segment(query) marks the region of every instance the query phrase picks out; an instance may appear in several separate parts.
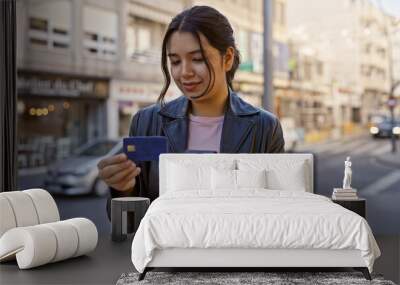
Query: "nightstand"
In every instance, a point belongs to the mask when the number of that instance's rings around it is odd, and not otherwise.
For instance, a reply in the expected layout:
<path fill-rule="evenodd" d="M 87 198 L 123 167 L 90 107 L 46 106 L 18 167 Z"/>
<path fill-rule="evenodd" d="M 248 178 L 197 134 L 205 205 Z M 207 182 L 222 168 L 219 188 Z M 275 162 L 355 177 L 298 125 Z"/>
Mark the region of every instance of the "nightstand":
<path fill-rule="evenodd" d="M 366 199 L 360 198 L 356 200 L 336 200 L 332 199 L 333 202 L 338 204 L 347 209 L 352 211 L 356 213 L 364 218 L 366 218 Z"/>
<path fill-rule="evenodd" d="M 127 234 L 135 233 L 150 204 L 150 199 L 142 197 L 119 197 L 111 199 L 111 218 L 112 240 L 117 242 L 123 241 L 127 239 Z"/>

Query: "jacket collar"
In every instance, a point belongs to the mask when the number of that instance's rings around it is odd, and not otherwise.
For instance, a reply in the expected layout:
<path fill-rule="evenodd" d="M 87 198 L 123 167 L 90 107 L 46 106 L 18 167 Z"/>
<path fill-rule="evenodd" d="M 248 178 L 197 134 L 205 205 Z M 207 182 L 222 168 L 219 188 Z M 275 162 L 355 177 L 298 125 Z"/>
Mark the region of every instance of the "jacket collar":
<path fill-rule="evenodd" d="M 247 116 L 259 113 L 258 109 L 245 102 L 235 93 L 230 91 L 229 94 L 229 104 L 225 115 L 222 132 L 220 147 L 220 153 L 234 153 L 238 152 L 241 145 L 253 128 L 255 123 L 252 119 L 245 117 Z M 162 122 L 162 128 L 169 142 L 170 152 L 174 152 L 181 153 L 186 151 L 188 138 L 188 128 L 189 124 L 187 119 L 188 115 L 189 100 L 184 95 L 164 105 L 158 112 L 163 117 Z"/>
<path fill-rule="evenodd" d="M 177 118 L 175 119 L 187 117 L 188 113 L 189 101 L 186 96 L 180 96 L 180 97 L 164 105 L 159 111 L 160 115 L 172 118 Z M 259 110 L 251 105 L 242 100 L 235 92 L 229 90 L 229 105 L 227 111 L 231 113 L 234 116 L 242 116 L 251 115 L 255 114 L 259 112 Z"/>

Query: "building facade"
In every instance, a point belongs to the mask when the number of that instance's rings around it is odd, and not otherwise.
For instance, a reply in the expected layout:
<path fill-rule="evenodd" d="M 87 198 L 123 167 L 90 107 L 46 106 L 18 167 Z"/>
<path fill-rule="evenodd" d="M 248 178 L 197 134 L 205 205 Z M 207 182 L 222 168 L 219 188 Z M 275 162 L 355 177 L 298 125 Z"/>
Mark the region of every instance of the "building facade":
<path fill-rule="evenodd" d="M 389 30 L 391 42 L 391 54 L 392 62 L 391 66 L 392 74 L 392 85 L 400 84 L 400 24 L 400 19 L 392 17 L 389 17 L 390 28 Z M 394 94 L 398 101 L 399 106 L 400 102 L 400 85 L 394 90 Z M 400 107 L 398 106 L 396 110 L 400 117 Z"/>
<path fill-rule="evenodd" d="M 17 1 L 17 59 L 18 77 L 17 81 L 18 103 L 18 121 L 19 152 L 18 159 L 21 167 L 34 167 L 44 165 L 68 156 L 75 149 L 91 140 L 107 136 L 107 132 L 104 127 L 107 123 L 106 111 L 111 77 L 116 70 L 114 63 L 117 54 L 116 13 L 109 11 L 105 12 L 97 6 L 77 1 Z M 101 13 L 106 27 L 100 36 L 93 28 L 97 11 Z"/>
<path fill-rule="evenodd" d="M 160 64 L 161 46 L 164 32 L 172 17 L 184 9 L 194 5 L 209 5 L 215 7 L 228 17 L 233 27 L 242 58 L 242 62 L 236 75 L 234 85 L 241 96 L 254 105 L 261 106 L 261 99 L 263 92 L 263 51 L 262 0 L 246 1 L 206 0 L 202 1 L 174 0 L 165 1 L 159 0 L 61 0 L 57 1 L 29 0 L 17 0 L 17 56 L 18 78 L 18 115 L 20 150 L 26 149 L 19 162 L 24 167 L 44 165 L 56 158 L 66 157 L 75 149 L 88 142 L 101 138 L 118 138 L 128 135 L 131 117 L 139 109 L 155 102 L 164 82 Z M 274 6 L 274 40 L 275 74 L 274 85 L 280 94 L 287 85 L 287 66 L 288 54 L 285 15 L 285 0 L 276 0 Z M 170 100 L 180 95 L 179 90 L 172 84 L 165 99 Z M 32 149 L 31 145 L 40 146 Z"/>
<path fill-rule="evenodd" d="M 351 0 L 329 1 L 307 0 L 288 0 L 288 25 L 290 32 L 299 35 L 308 41 L 312 47 L 322 50 L 329 51 L 328 55 L 331 72 L 332 90 L 341 90 L 347 92 L 331 92 L 331 96 L 345 96 L 345 98 L 333 98 L 337 102 L 343 102 L 343 106 L 335 107 L 344 111 L 334 112 L 335 125 L 342 125 L 347 123 L 342 118 L 356 122 L 360 119 L 363 124 L 367 124 L 372 116 L 377 112 L 384 110 L 389 88 L 389 68 L 388 39 L 385 33 L 386 24 L 385 19 L 386 15 L 376 7 L 369 0 Z"/>
<path fill-rule="evenodd" d="M 20 152 L 19 159 L 20 167 L 36 167 L 70 155 L 73 150 L 88 142 L 101 138 L 116 138 L 127 135 L 131 116 L 140 108 L 154 103 L 163 85 L 163 77 L 159 62 L 162 36 L 167 24 L 176 13 L 183 9 L 183 1 L 145 1 L 69 0 L 51 1 L 31 0 L 27 1 L 17 0 L 17 50 L 18 86 L 18 123 Z M 167 98 L 176 97 L 179 92 L 175 91 L 168 91 Z"/>
<path fill-rule="evenodd" d="M 184 3 L 180 0 L 167 1 L 157 0 L 148 1 L 142 0 L 120 0 L 119 22 L 120 37 L 118 43 L 119 55 L 119 72 L 115 74 L 111 84 L 111 90 L 110 95 L 111 99 L 108 103 L 108 132 L 109 136 L 114 138 L 128 135 L 131 117 L 141 108 L 155 103 L 162 88 L 164 81 L 160 63 L 161 61 L 161 50 L 163 35 L 170 20 L 180 11 L 184 9 Z M 173 83 L 165 96 L 166 100 L 170 100 L 177 97 L 180 93 Z"/>
<path fill-rule="evenodd" d="M 263 83 L 263 0 L 257 0 L 253 1 L 237 0 L 232 1 L 226 0 L 186 0 L 186 8 L 195 5 L 208 5 L 214 7 L 226 16 L 233 27 L 238 48 L 241 55 L 241 64 L 235 76 L 234 87 L 243 99 L 254 105 L 261 107 L 262 97 L 264 92 Z M 274 68 L 274 77 L 273 82 L 275 94 L 277 97 L 284 93 L 287 86 L 288 72 L 287 64 L 288 62 L 288 50 L 286 28 L 286 0 L 273 0 L 273 46 Z M 273 113 L 277 113 L 276 107 Z"/>
<path fill-rule="evenodd" d="M 331 77 L 328 60 L 320 50 L 310 47 L 309 44 L 293 37 L 289 40 L 290 61 L 289 66 L 289 79 L 288 90 L 284 96 L 279 97 L 278 102 L 279 110 L 283 117 L 292 117 L 298 126 L 302 126 L 306 132 L 319 131 L 333 127 L 333 109 L 327 108 L 326 100 L 330 94 L 331 88 L 330 76 Z"/>

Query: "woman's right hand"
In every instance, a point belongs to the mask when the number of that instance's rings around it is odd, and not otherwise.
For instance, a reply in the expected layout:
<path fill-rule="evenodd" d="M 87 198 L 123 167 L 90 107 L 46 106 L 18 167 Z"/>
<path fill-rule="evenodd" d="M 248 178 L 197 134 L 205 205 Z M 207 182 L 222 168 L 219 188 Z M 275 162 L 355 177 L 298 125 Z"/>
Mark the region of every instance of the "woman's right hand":
<path fill-rule="evenodd" d="M 116 155 L 102 159 L 97 165 L 99 173 L 99 177 L 110 187 L 114 188 L 116 190 L 126 193 L 132 192 L 134 187 L 136 183 L 136 178 L 140 173 L 141 169 L 132 161 L 128 160 L 127 156 L 123 153 Z"/>

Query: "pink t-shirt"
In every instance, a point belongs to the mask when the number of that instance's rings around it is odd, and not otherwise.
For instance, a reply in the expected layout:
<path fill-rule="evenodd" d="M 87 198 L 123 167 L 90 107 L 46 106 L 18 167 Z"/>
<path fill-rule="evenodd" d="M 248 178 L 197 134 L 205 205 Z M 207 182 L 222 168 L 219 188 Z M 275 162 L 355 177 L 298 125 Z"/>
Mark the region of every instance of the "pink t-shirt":
<path fill-rule="evenodd" d="M 189 125 L 188 150 L 192 150 L 213 151 L 220 152 L 220 145 L 224 116 L 214 117 L 210 117 L 196 116 L 189 114 Z"/>

